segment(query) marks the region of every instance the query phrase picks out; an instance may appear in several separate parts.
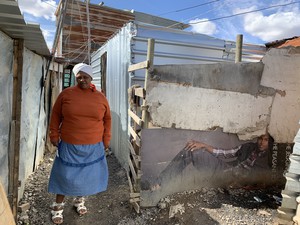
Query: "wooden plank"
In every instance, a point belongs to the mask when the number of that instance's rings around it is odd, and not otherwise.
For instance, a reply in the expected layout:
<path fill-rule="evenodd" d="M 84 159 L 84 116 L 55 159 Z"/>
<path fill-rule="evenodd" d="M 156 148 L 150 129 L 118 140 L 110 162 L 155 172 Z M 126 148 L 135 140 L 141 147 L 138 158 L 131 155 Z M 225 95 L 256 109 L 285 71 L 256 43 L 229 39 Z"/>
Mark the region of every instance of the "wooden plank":
<path fill-rule="evenodd" d="M 136 198 L 130 198 L 130 203 L 139 202 L 140 202 L 140 198 L 138 197 Z"/>
<path fill-rule="evenodd" d="M 131 126 L 128 126 L 130 133 L 138 146 L 141 146 L 141 143 L 140 138 L 135 132 Z"/>
<path fill-rule="evenodd" d="M 129 173 L 128 169 L 127 171 L 126 173 L 127 177 L 127 180 L 128 178 L 130 192 L 134 192 L 133 187 Z"/>
<path fill-rule="evenodd" d="M 131 154 L 133 155 L 137 155 L 131 143 L 128 141 L 128 146 Z"/>
<path fill-rule="evenodd" d="M 9 183 L 7 184 L 13 184 L 14 180 L 14 175 L 13 173 L 14 169 L 14 153 L 15 145 L 14 147 L 15 139 L 15 131 L 16 121 L 12 119 L 10 129 L 10 133 L 9 142 L 10 140 L 8 156 L 9 164 Z M 10 205 L 11 207 L 13 204 L 12 199 L 14 188 L 13 190 L 13 185 L 8 185 L 8 197 Z"/>
<path fill-rule="evenodd" d="M 147 59 L 148 62 L 149 60 L 149 66 L 150 68 L 153 67 L 154 55 L 154 49 L 155 43 L 154 39 L 148 39 Z M 146 101 L 144 98 L 143 102 L 142 107 L 144 107 L 144 109 L 142 111 L 142 115 L 143 127 L 142 127 L 143 129 L 148 128 L 149 120 L 149 112 L 145 108 L 147 106 Z M 149 69 L 147 69 L 145 75 L 145 79 L 144 88 L 147 92 L 147 86 L 148 80 L 150 76 L 150 72 Z"/>
<path fill-rule="evenodd" d="M 129 64 L 128 71 L 129 72 L 131 72 L 137 70 L 143 69 L 147 69 L 149 65 L 149 61 L 148 60 L 138 63 L 130 65 Z"/>
<path fill-rule="evenodd" d="M 130 193 L 130 198 L 136 198 L 140 197 L 141 194 L 140 193 L 136 193 L 132 192 L 134 193 Z"/>
<path fill-rule="evenodd" d="M 3 225 L 15 225 L 15 221 L 9 204 L 3 187 L 0 181 L 0 224 Z"/>
<path fill-rule="evenodd" d="M 128 113 L 131 118 L 140 126 L 142 126 L 142 122 L 144 121 L 140 120 L 142 119 L 138 117 L 132 110 L 128 109 Z"/>
<path fill-rule="evenodd" d="M 20 124 L 21 118 L 22 94 L 23 66 L 23 58 L 24 44 L 24 40 L 20 39 L 16 39 L 14 42 L 14 48 L 13 79 L 13 95 L 12 120 L 17 122 L 15 124 L 14 155 L 12 156 L 14 160 L 13 165 L 13 184 L 8 185 L 13 185 L 12 206 L 11 205 L 12 211 L 15 221 L 17 221 L 18 196 L 19 186 L 19 172 L 20 150 L 20 138 L 21 128 Z"/>
<path fill-rule="evenodd" d="M 134 167 L 130 159 L 128 161 L 130 170 L 132 174 L 134 182 L 136 182 L 137 178 L 137 172 L 136 172 Z"/>
<path fill-rule="evenodd" d="M 144 99 L 146 95 L 146 93 L 145 89 L 141 87 L 142 88 L 136 88 L 134 89 L 134 93 L 135 95 Z"/>
<path fill-rule="evenodd" d="M 137 155 L 136 154 L 133 147 L 129 141 L 128 143 L 130 151 L 130 154 L 133 160 L 134 164 L 135 167 L 140 169 L 140 165 L 141 157 Z"/>
<path fill-rule="evenodd" d="M 136 212 L 139 213 L 140 213 L 140 205 L 136 202 L 130 202 L 133 206 Z"/>

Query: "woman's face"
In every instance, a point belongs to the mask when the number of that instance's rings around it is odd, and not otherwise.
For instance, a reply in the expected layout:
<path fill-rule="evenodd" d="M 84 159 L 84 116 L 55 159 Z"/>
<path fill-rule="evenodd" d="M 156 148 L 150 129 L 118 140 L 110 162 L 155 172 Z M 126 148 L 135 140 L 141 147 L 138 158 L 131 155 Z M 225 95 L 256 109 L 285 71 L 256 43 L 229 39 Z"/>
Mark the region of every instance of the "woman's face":
<path fill-rule="evenodd" d="M 81 71 L 79 72 L 78 73 L 76 79 L 76 80 L 78 84 L 81 89 L 86 89 L 90 88 L 91 80 L 92 82 L 92 77 L 87 74 L 87 73 Z"/>

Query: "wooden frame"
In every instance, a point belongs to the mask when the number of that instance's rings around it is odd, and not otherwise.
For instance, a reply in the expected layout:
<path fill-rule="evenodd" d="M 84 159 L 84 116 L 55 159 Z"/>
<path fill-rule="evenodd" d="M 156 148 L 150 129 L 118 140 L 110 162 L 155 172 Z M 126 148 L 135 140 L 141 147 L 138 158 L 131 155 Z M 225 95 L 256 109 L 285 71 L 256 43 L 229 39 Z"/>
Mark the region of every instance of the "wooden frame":
<path fill-rule="evenodd" d="M 127 173 L 130 189 L 130 202 L 137 213 L 141 212 L 140 211 L 140 194 L 141 184 L 140 184 L 142 172 L 141 171 L 141 146 L 142 142 L 140 134 L 142 128 L 148 128 L 149 115 L 148 114 L 146 102 L 146 94 L 147 82 L 150 71 L 148 70 L 153 66 L 154 48 L 154 39 L 149 39 L 148 42 L 147 60 L 146 61 L 135 64 L 129 66 L 128 71 L 129 72 L 142 69 L 146 69 L 145 78 L 144 88 L 138 87 L 132 87 L 134 95 L 133 100 L 134 104 L 128 109 L 128 113 L 130 120 L 130 124 L 128 128 L 130 135 L 129 143 L 128 144 L 129 152 L 128 163 L 129 167 Z"/>

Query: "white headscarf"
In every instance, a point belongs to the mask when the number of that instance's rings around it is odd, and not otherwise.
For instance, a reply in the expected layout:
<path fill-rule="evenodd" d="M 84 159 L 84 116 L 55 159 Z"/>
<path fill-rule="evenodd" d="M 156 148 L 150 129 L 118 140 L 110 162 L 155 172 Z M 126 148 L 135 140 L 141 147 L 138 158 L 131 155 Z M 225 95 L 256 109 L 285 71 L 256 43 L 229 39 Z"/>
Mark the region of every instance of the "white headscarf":
<path fill-rule="evenodd" d="M 79 72 L 81 71 L 87 73 L 88 75 L 92 77 L 93 73 L 92 68 L 91 66 L 84 63 L 80 63 L 76 64 L 73 68 L 73 72 L 75 76 L 76 77 L 77 77 Z"/>

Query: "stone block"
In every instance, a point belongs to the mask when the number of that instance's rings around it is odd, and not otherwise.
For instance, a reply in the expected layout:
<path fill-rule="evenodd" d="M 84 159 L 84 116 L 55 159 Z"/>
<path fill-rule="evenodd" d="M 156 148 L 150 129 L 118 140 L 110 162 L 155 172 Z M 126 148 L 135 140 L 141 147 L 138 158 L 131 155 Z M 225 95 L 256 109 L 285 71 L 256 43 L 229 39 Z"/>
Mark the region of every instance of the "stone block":
<path fill-rule="evenodd" d="M 292 178 L 290 177 L 286 177 L 286 184 L 285 189 L 287 190 L 296 192 L 300 190 L 300 184 L 299 179 Z"/>
<path fill-rule="evenodd" d="M 289 221 L 293 221 L 293 217 L 295 216 L 296 212 L 296 210 L 292 209 L 285 208 L 283 207 L 279 207 L 277 210 L 278 214 L 278 218 L 283 219 Z"/>
<path fill-rule="evenodd" d="M 289 171 L 290 173 L 299 174 L 300 174 L 300 156 L 292 154 L 289 159 L 290 160 Z"/>
<path fill-rule="evenodd" d="M 285 194 L 283 190 L 282 195 L 282 202 L 281 206 L 285 208 L 294 209 L 296 210 L 297 209 L 297 205 L 298 205 L 296 201 L 296 197 L 300 196 L 297 193 L 293 192 L 289 192 L 289 193 L 288 195 L 286 191 Z"/>
<path fill-rule="evenodd" d="M 297 142 L 300 143 L 300 129 L 299 129 L 294 139 L 294 142 L 297 143 Z M 299 123 L 300 125 L 300 120 Z"/>
<path fill-rule="evenodd" d="M 298 155 L 300 155 L 300 140 L 296 142 L 295 143 L 293 147 L 293 154 Z M 300 135 L 297 139 L 297 140 L 300 139 Z"/>

